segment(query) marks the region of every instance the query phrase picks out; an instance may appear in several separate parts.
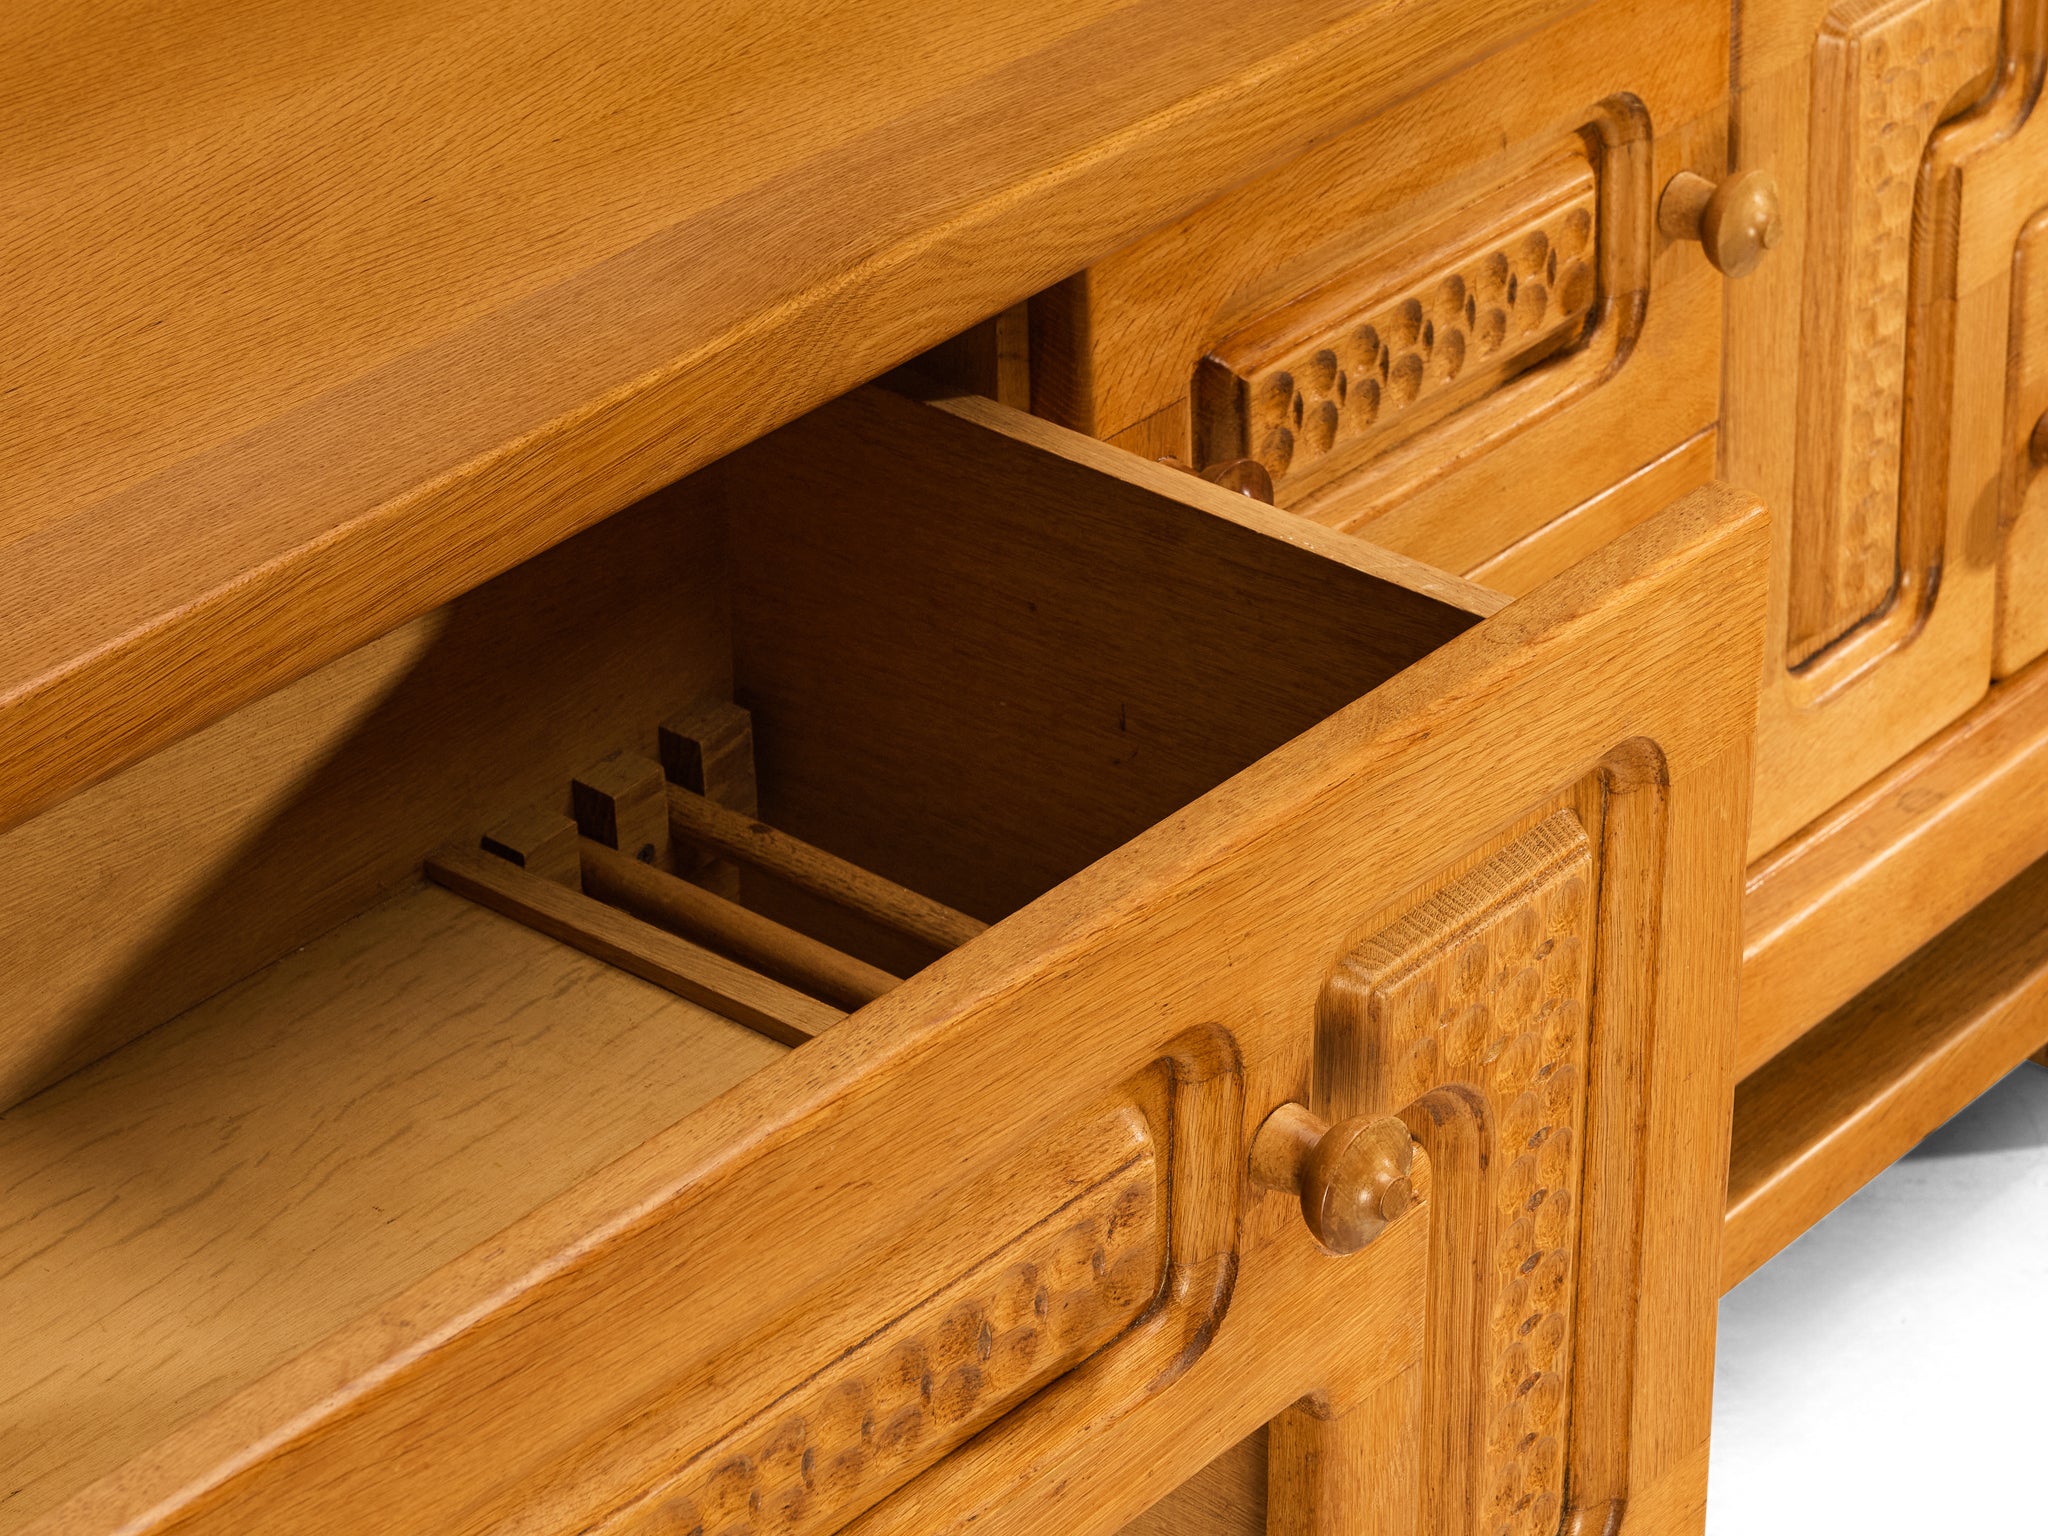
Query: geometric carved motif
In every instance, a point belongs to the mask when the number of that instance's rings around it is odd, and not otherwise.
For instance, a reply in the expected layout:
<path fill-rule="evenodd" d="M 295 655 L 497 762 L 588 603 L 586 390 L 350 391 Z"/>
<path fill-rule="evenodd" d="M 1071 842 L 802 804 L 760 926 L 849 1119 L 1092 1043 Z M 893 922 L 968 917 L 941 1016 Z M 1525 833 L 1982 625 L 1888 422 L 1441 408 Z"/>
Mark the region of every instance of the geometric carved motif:
<path fill-rule="evenodd" d="M 692 1460 L 660 1495 L 622 1512 L 602 1528 L 606 1536 L 814 1536 L 848 1523 L 1047 1382 L 1111 1341 L 1155 1298 L 1165 1261 L 1158 1161 L 1148 1145 L 1121 1168 L 1091 1185 L 1043 1222 L 816 1373 Z"/>
<path fill-rule="evenodd" d="M 1439 1506 L 1425 1509 L 1421 1530 L 1493 1536 L 1551 1536 L 1563 1509 L 1594 914 L 1592 849 L 1574 813 L 1559 811 L 1348 955 L 1325 991 L 1317 1073 L 1352 1075 L 1358 1109 L 1402 1113 L 1435 1160 L 1432 1202 L 1439 1210 L 1430 1309 L 1429 1447 L 1441 1464 L 1423 1479 Z"/>
<path fill-rule="evenodd" d="M 1348 468 L 1438 416 L 1478 398 L 1505 379 L 1580 339 L 1596 297 L 1597 176 L 1581 153 L 1548 165 L 1506 205 L 1461 211 L 1457 221 L 1368 256 L 1336 279 L 1224 338 L 1198 366 L 1191 398 L 1197 465 L 1250 457 L 1262 463 L 1282 490 L 1302 484 L 1304 474 L 1330 459 Z"/>
<path fill-rule="evenodd" d="M 1988 77 L 1998 60 L 2000 0 L 1844 0 L 1828 14 L 1816 42 L 1809 177 L 1802 403 L 1798 474 L 1788 660 L 1797 665 L 1884 606 L 1897 578 L 1914 211 L 1921 168 L 1931 134 L 1972 84 Z"/>

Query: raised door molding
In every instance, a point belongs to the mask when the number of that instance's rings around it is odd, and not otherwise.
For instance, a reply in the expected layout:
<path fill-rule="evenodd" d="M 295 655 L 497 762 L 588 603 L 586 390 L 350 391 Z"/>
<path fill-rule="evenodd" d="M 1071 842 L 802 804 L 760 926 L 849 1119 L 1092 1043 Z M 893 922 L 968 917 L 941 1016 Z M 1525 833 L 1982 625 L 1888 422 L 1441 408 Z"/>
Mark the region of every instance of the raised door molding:
<path fill-rule="evenodd" d="M 1435 1165 L 1437 1211 L 1426 1362 L 1422 1530 L 1548 1536 L 1563 1513 L 1572 1350 L 1592 956 L 1595 948 L 1594 853 L 1575 812 L 1561 809 L 1346 957 L 1325 992 L 1317 1053 L 1335 1094 L 1351 1085 L 1359 1107 L 1398 1106 Z"/>
<path fill-rule="evenodd" d="M 1931 133 L 1987 83 L 1998 57 L 2000 0 L 1854 0 L 1830 11 L 1815 46 L 1806 295 L 1802 322 L 1802 421 L 1788 633 L 1790 663 L 1802 663 L 1890 603 L 1900 580 L 1901 466 L 1917 188 Z"/>

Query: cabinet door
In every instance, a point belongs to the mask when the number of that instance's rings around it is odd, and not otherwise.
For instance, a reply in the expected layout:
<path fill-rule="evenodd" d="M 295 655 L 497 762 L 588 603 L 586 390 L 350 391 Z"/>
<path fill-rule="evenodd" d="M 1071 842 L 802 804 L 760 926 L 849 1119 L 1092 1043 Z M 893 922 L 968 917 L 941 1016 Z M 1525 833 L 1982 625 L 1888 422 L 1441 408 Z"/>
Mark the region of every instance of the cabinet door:
<path fill-rule="evenodd" d="M 347 1331 L 215 1410 L 28 1529 L 51 1532 L 738 1532 L 1115 1531 L 1258 1426 L 1272 1421 L 1274 1529 L 1492 1532 L 1631 1518 L 1680 1529 L 1703 1508 L 1753 699 L 1766 547 L 1756 504 L 1709 487 L 1480 622 Z M 819 474 L 796 496 L 791 437 L 765 439 L 729 482 L 790 488 L 760 511 L 816 530 L 789 558 L 825 585 L 865 547 L 864 602 L 931 647 L 851 643 L 843 626 L 792 621 L 771 643 L 789 677 L 846 679 L 778 749 L 854 774 L 887 751 L 949 752 L 946 726 L 895 707 L 981 661 L 1018 591 L 934 606 L 932 552 L 980 528 L 1036 563 L 1038 604 L 1097 602 L 1105 547 L 1167 573 L 1209 534 L 1157 498 L 1235 499 L 1047 426 L 970 405 L 926 415 L 868 396 L 823 414 L 821 464 L 857 468 L 860 516 L 834 514 Z M 1269 1115 L 1293 1102 L 1327 1123 L 1398 1121 L 1412 1145 L 1414 1203 L 1354 1253 L 1312 1237 L 1301 1199 L 1252 1181 L 1251 1152 Z M 939 467 L 979 487 L 954 531 L 903 512 Z M 1271 577 L 1225 560 L 1212 589 L 1220 610 Z M 1102 627 L 1105 674 L 1129 660 L 1130 619 Z M 963 700 L 960 718 L 998 722 L 1016 697 Z M 1045 791 L 990 761 L 1020 799 Z M 1204 660 L 1160 655 L 1161 677 Z"/>
<path fill-rule="evenodd" d="M 2048 466 L 2048 204 L 2043 204 L 2021 228 L 2016 238 L 2011 271 L 2012 297 L 2009 394 L 2001 442 L 2001 540 L 1994 674 L 2002 679 L 2019 671 L 2048 651 L 2048 480 L 2041 471 Z M 2001 188 L 2006 206 L 2048 196 L 2048 115 L 2031 114 L 2004 152 L 2013 161 L 2009 185 Z"/>
<path fill-rule="evenodd" d="M 1925 0 L 1883 5 L 1840 3 L 1759 6 L 1737 54 L 1736 129 L 1744 160 L 1773 168 L 1787 192 L 1783 255 L 1731 290 L 1725 472 L 1779 508 L 1772 617 L 1758 730 L 1759 777 L 1751 852 L 1767 850 L 1973 706 L 1993 675 L 2003 506 L 2008 520 L 2024 498 L 2028 433 L 2008 401 L 2008 359 L 2023 340 L 2015 321 L 2015 255 L 2023 224 L 2043 203 L 2036 91 L 2044 22 L 2040 6 L 2020 0 Z M 2000 644 L 2002 672 L 2024 651 L 2018 606 Z"/>

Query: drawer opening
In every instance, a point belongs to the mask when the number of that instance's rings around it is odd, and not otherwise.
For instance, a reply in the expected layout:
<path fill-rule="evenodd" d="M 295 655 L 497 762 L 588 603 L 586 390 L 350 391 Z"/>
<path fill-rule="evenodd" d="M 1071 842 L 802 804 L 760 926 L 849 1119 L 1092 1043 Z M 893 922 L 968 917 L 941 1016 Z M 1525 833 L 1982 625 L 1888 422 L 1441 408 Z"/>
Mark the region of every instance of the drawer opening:
<path fill-rule="evenodd" d="M 872 388 L 841 399 L 468 596 L 6 835 L 19 882 L 3 923 L 21 958 L 0 1016 L 0 1393 L 0 1535 L 20 1528 L 339 1331 L 361 1322 L 886 990 L 959 947 L 1498 609 L 1497 594 L 985 400 L 923 400 Z M 79 868 L 79 841 L 111 823 L 124 829 L 118 865 Z M 687 949 L 697 979 L 651 972 Z M 389 1348 L 403 1349 L 409 1323 L 392 1314 Z"/>

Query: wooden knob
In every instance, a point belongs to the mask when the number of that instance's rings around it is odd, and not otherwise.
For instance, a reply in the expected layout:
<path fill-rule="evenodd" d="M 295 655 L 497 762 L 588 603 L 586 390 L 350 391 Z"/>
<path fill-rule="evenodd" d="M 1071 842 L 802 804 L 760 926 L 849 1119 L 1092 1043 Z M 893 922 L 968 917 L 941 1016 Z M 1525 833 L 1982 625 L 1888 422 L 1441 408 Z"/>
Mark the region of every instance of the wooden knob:
<path fill-rule="evenodd" d="M 1198 470 L 1175 456 L 1161 456 L 1157 462 L 1198 476 L 1224 488 L 1268 504 L 1274 503 L 1274 489 L 1270 473 L 1262 463 L 1254 459 L 1240 459 L 1228 461 Z"/>
<path fill-rule="evenodd" d="M 1668 183 L 1658 206 L 1659 227 L 1669 238 L 1699 240 L 1709 261 L 1729 278 L 1749 274 L 1779 241 L 1783 231 L 1779 192 L 1775 178 L 1767 171 L 1753 170 L 1736 174 L 1718 183 L 1691 172 L 1681 172 Z"/>
<path fill-rule="evenodd" d="M 1251 1175 L 1257 1187 L 1298 1195 L 1305 1221 L 1321 1246 L 1336 1254 L 1354 1253 L 1373 1241 L 1388 1224 L 1416 1202 L 1410 1179 L 1414 1146 L 1402 1121 L 1391 1117 L 1357 1117 L 1332 1126 L 1300 1105 L 1288 1102 L 1269 1114 L 1253 1141 Z"/>

